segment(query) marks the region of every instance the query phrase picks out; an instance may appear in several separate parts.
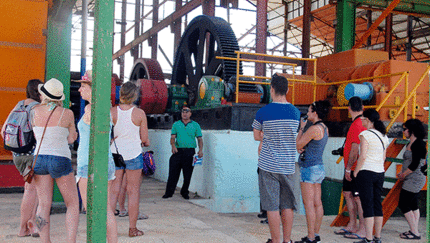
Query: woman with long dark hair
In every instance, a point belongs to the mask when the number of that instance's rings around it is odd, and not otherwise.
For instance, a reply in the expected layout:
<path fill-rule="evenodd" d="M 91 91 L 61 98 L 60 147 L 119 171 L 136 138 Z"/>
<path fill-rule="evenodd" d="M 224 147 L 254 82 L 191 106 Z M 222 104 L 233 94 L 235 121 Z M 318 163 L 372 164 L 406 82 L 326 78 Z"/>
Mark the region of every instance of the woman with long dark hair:
<path fill-rule="evenodd" d="M 17 237 L 22 237 L 29 236 L 38 237 L 39 235 L 37 228 L 35 226 L 35 217 L 37 205 L 37 195 L 36 188 L 34 183 L 29 183 L 25 182 L 24 187 L 24 192 L 22 200 L 20 212 L 21 212 L 20 225 L 20 229 Z M 38 91 L 38 85 L 43 84 L 41 80 L 37 79 L 33 79 L 28 81 L 26 89 L 26 99 L 19 102 L 13 110 L 15 110 L 20 103 L 32 110 L 33 107 L 41 102 L 40 95 Z M 21 175 L 24 175 L 25 168 L 32 165 L 33 160 L 33 156 L 34 148 L 28 153 L 18 153 L 12 152 L 13 156 L 13 161 Z M 4 122 L 1 132 L 3 139 L 6 126 Z"/>
<path fill-rule="evenodd" d="M 324 213 L 321 198 L 321 184 L 325 177 L 324 165 L 323 164 L 322 157 L 328 138 L 328 127 L 322 122 L 328 115 L 331 105 L 329 101 L 325 100 L 321 101 L 316 101 L 309 106 L 307 114 L 307 120 L 301 119 L 300 128 L 296 140 L 296 145 L 298 152 L 302 154 L 299 159 L 300 172 L 301 172 L 300 182 L 303 201 L 306 213 L 306 218 L 308 231 L 308 235 L 301 239 L 301 241 L 296 241 L 296 243 L 307 243 L 320 242 L 321 240 L 318 234 L 320 229 Z M 307 127 L 307 121 L 313 122 L 311 126 Z"/>
<path fill-rule="evenodd" d="M 354 172 L 362 206 L 365 225 L 366 238 L 358 242 L 365 243 L 369 242 L 380 243 L 381 241 L 381 232 L 383 221 L 383 216 L 381 198 L 383 188 L 384 176 L 385 171 L 384 166 L 386 155 L 386 150 L 389 145 L 389 141 L 386 135 L 386 127 L 380 119 L 379 113 L 374 109 L 364 110 L 362 118 L 361 116 L 363 126 L 367 128 L 367 130 L 360 133 L 360 152 L 356 168 Z M 373 232 L 375 229 L 375 235 L 373 238 Z"/>
<path fill-rule="evenodd" d="M 421 168 L 425 163 L 426 155 L 427 153 L 426 144 L 423 140 L 426 132 L 422 122 L 417 119 L 408 119 L 403 125 L 403 132 L 406 138 L 410 140 L 403 155 L 403 159 L 404 159 L 401 172 L 397 175 L 398 179 L 403 180 L 402 189 L 400 193 L 399 202 L 398 206 L 404 215 L 410 227 L 410 230 L 400 234 L 400 238 L 405 239 L 421 239 L 421 236 L 418 230 L 418 228 L 420 213 L 418 206 L 418 194 L 426 183 L 426 176 L 421 172 Z"/>

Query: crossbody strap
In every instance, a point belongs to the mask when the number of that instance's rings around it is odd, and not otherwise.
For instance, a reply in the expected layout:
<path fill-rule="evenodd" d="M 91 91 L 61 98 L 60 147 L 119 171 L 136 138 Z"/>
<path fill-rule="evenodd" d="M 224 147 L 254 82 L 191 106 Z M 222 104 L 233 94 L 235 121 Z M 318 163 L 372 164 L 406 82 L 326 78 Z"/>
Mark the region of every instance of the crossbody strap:
<path fill-rule="evenodd" d="M 47 121 L 44 128 L 41 139 L 39 145 L 38 150 L 36 154 L 32 168 L 33 169 L 34 169 L 39 153 L 41 147 L 45 132 L 46 132 L 47 126 L 50 119 L 55 110 L 58 106 L 55 106 L 54 109 L 53 109 L 48 117 Z"/>
<path fill-rule="evenodd" d="M 376 135 L 378 134 L 371 130 L 367 130 L 373 133 L 378 137 L 382 144 L 384 150 L 385 152 L 385 147 L 383 142 L 379 135 Z"/>
<path fill-rule="evenodd" d="M 113 124 L 112 128 L 111 132 L 112 130 L 112 136 L 114 144 L 114 145 L 116 149 L 117 154 L 119 154 L 117 146 L 115 140 L 116 140 L 114 134 L 114 126 Z"/>

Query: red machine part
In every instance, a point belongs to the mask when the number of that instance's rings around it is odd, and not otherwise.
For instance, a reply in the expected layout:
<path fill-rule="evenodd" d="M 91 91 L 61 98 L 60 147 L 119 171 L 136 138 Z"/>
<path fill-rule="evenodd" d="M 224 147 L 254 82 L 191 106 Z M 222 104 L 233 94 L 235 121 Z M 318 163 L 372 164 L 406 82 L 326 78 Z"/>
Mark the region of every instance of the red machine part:
<path fill-rule="evenodd" d="M 138 79 L 137 83 L 140 87 L 141 94 L 140 97 L 140 108 L 144 110 L 146 114 L 160 114 L 164 113 L 168 102 L 168 92 L 166 83 L 162 80 L 158 80 Z"/>

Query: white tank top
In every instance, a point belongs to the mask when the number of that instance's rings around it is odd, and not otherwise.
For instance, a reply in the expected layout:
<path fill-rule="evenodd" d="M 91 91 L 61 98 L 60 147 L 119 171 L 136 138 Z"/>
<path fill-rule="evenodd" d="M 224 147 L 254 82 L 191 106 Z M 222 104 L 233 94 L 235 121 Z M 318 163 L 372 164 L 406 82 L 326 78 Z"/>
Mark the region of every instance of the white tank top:
<path fill-rule="evenodd" d="M 57 126 L 51 127 L 47 127 L 42 143 L 40 144 L 44 128 L 45 127 L 34 126 L 33 130 L 37 143 L 36 142 L 35 155 L 36 155 L 40 145 L 42 145 L 39 152 L 40 155 L 51 155 L 65 157 L 71 159 L 71 153 L 69 148 L 67 139 L 69 134 L 68 128 L 60 127 L 59 124 L 64 113 L 65 109 L 63 111 L 58 121 Z"/>
<path fill-rule="evenodd" d="M 140 127 L 133 124 L 131 117 L 134 107 L 128 110 L 121 110 L 119 106 L 117 106 L 117 121 L 114 127 L 114 137 L 116 137 L 115 142 L 111 144 L 111 149 L 112 153 L 118 153 L 122 155 L 125 160 L 129 160 L 135 158 L 142 153 L 140 134 Z M 115 143 L 118 148 L 118 152 L 115 147 Z"/>

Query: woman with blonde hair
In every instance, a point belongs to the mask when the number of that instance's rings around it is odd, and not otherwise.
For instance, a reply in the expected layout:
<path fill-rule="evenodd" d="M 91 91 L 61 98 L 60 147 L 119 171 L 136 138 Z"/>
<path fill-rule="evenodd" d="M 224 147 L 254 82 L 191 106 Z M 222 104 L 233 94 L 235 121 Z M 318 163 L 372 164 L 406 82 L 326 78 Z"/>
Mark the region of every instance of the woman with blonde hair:
<path fill-rule="evenodd" d="M 118 178 L 122 178 L 122 172 L 118 172 L 125 169 L 125 178 L 127 182 L 127 186 L 126 190 L 128 197 L 129 225 L 129 237 L 140 236 L 144 234 L 143 231 L 137 229 L 136 225 L 139 214 L 140 187 L 142 182 L 142 173 L 143 163 L 142 146 L 146 147 L 150 145 L 148 135 L 147 121 L 145 112 L 141 109 L 136 107 L 133 103 L 137 100 L 139 89 L 133 82 L 127 82 L 122 85 L 120 92 L 120 103 L 118 106 L 111 108 L 111 114 L 114 125 L 113 132 L 114 140 L 111 144 L 111 149 L 114 153 L 118 153 L 123 156 L 126 166 L 125 168 L 119 168 L 117 172 Z M 115 195 L 111 199 L 112 208 L 115 208 L 121 185 L 121 180 L 115 181 Z"/>
<path fill-rule="evenodd" d="M 34 181 L 36 187 L 39 200 L 39 205 L 36 215 L 36 225 L 39 230 L 41 238 L 43 242 L 50 242 L 50 212 L 52 201 L 54 179 L 62 195 L 67 208 L 66 217 L 66 228 L 67 242 L 76 242 L 76 238 L 79 219 L 79 205 L 78 194 L 71 162 L 71 153 L 68 145 L 74 142 L 77 137 L 73 114 L 71 110 L 62 107 L 62 101 L 64 100 L 63 87 L 61 82 L 53 78 L 48 81 L 44 84 L 39 84 L 39 92 L 42 96 L 42 100 L 41 104 L 33 109 L 33 118 L 32 122 L 34 134 L 37 142 L 35 150 Z"/>
<path fill-rule="evenodd" d="M 37 229 L 34 224 L 37 205 L 37 195 L 36 188 L 33 183 L 29 183 L 25 182 L 24 187 L 24 192 L 22 200 L 20 212 L 21 212 L 20 225 L 20 230 L 17 237 L 22 237 L 29 236 L 38 237 L 39 235 Z M 31 111 L 35 105 L 39 104 L 41 101 L 40 95 L 38 91 L 38 85 L 43 83 L 38 79 L 33 79 L 28 81 L 26 89 L 26 99 L 21 101 L 17 104 L 13 110 L 17 109 L 20 104 L 24 105 L 26 109 Z M 12 152 L 14 164 L 15 164 L 21 175 L 25 175 L 25 169 L 33 163 L 33 159 L 34 147 L 27 153 L 18 153 Z M 3 125 L 1 132 L 2 137 L 4 138 L 5 131 L 6 127 L 6 121 Z"/>
<path fill-rule="evenodd" d="M 81 83 L 81 87 L 79 89 L 80 94 L 85 101 L 90 102 L 85 107 L 85 112 L 84 114 L 78 123 L 79 137 L 80 138 L 79 145 L 77 152 L 77 173 L 78 183 L 83 205 L 87 206 L 87 192 L 88 174 L 89 152 L 91 110 L 92 88 L 92 71 L 88 70 L 83 77 L 82 80 L 76 81 Z M 107 207 L 107 236 L 108 242 L 118 242 L 117 229 L 117 222 L 108 199 Z M 112 185 L 115 178 L 115 167 L 111 151 L 109 150 L 108 171 L 107 180 L 108 178 L 108 198 L 109 198 L 112 193 Z"/>

